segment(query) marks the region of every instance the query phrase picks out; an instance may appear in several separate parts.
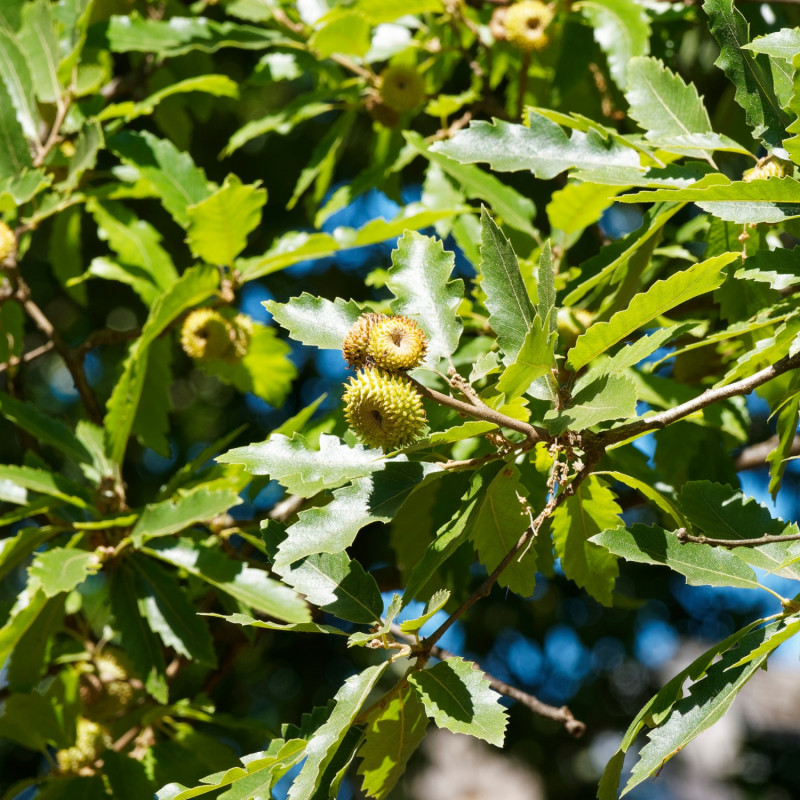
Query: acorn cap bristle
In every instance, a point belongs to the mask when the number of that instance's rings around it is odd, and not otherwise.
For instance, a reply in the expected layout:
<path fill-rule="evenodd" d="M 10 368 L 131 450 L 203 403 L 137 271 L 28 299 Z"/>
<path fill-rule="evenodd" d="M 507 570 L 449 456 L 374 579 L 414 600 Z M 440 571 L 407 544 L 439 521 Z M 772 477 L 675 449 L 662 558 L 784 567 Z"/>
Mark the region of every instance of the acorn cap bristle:
<path fill-rule="evenodd" d="M 419 438 L 427 424 L 421 396 L 409 379 L 400 375 L 393 375 L 379 369 L 370 369 L 351 378 L 343 395 L 346 419 L 351 428 L 364 443 L 373 448 L 382 448 L 386 451 L 409 445 Z"/>
<path fill-rule="evenodd" d="M 378 367 L 391 372 L 405 371 L 421 365 L 426 355 L 427 340 L 424 332 L 413 319 L 402 316 L 391 316 L 373 326 L 370 332 L 367 353 Z"/>
<path fill-rule="evenodd" d="M 538 0 L 522 0 L 508 7 L 503 19 L 506 39 L 520 49 L 525 51 L 540 50 L 547 46 L 550 40 L 546 30 L 554 18 L 554 13 L 551 8 Z"/>
<path fill-rule="evenodd" d="M 369 337 L 373 326 L 387 318 L 384 314 L 371 312 L 362 314 L 352 326 L 345 337 L 343 344 L 343 355 L 350 368 L 359 369 L 367 366 Z"/>

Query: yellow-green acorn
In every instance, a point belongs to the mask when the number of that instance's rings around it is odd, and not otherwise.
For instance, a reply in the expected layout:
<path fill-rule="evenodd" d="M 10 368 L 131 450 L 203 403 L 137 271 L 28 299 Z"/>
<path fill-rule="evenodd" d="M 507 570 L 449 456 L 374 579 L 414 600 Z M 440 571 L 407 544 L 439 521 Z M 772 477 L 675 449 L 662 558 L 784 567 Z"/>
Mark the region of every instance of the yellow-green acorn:
<path fill-rule="evenodd" d="M 380 76 L 379 90 L 380 98 L 387 107 L 397 112 L 402 113 L 413 110 L 425 99 L 425 87 L 424 80 L 413 66 L 403 65 L 396 65 L 385 68 Z"/>
<path fill-rule="evenodd" d="M 101 753 L 110 743 L 110 736 L 107 729 L 93 721 L 82 717 L 77 722 L 76 742 L 73 746 L 56 752 L 56 758 L 59 768 L 63 772 L 77 772 L 82 768 L 89 766 L 95 762 Z"/>
<path fill-rule="evenodd" d="M 10 255 L 15 249 L 17 244 L 15 235 L 12 229 L 4 222 L 0 220 L 0 261 L 2 261 Z"/>
<path fill-rule="evenodd" d="M 181 343 L 184 350 L 190 357 L 200 360 L 223 360 L 231 362 L 239 361 L 248 351 L 252 329 L 252 322 L 245 315 L 238 315 L 231 320 L 215 309 L 205 308 L 193 311 L 185 319 L 181 334 Z"/>
<path fill-rule="evenodd" d="M 756 180 L 763 180 L 772 177 L 783 178 L 791 175 L 793 171 L 792 164 L 775 156 L 770 155 L 759 161 L 755 167 L 744 172 L 742 179 L 745 182 L 750 182 Z"/>
<path fill-rule="evenodd" d="M 409 445 L 419 438 L 426 424 L 426 417 L 420 393 L 405 376 L 391 374 L 379 369 L 370 369 L 352 377 L 344 392 L 345 416 L 350 427 L 363 442 L 372 448 L 382 448 L 387 451 Z"/>
<path fill-rule="evenodd" d="M 405 371 L 420 365 L 424 359 L 426 353 L 427 341 L 425 334 L 415 321 L 403 316 L 392 316 L 374 325 L 370 332 L 367 353 L 378 367 L 391 372 Z"/>
<path fill-rule="evenodd" d="M 538 0 L 522 0 L 507 8 L 504 18 L 505 34 L 506 39 L 520 49 L 526 51 L 541 50 L 549 44 L 550 38 L 546 31 L 554 17 L 553 9 Z"/>
<path fill-rule="evenodd" d="M 367 350 L 369 343 L 370 331 L 378 323 L 388 318 L 384 315 L 379 313 L 367 313 L 361 315 L 352 326 L 345 337 L 343 344 L 343 355 L 350 368 L 359 369 L 367 365 L 368 355 Z"/>

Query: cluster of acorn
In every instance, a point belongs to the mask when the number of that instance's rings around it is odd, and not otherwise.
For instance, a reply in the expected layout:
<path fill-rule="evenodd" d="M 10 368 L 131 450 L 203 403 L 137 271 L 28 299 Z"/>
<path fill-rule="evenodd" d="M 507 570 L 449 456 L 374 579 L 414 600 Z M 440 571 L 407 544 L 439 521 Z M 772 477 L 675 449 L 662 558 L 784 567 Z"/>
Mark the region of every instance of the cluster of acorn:
<path fill-rule="evenodd" d="M 233 363 L 240 361 L 248 352 L 253 329 L 251 320 L 245 315 L 240 314 L 228 317 L 218 310 L 210 308 L 203 308 L 192 311 L 185 319 L 181 334 L 181 344 L 185 352 L 192 358 L 198 360 L 221 360 Z"/>
<path fill-rule="evenodd" d="M 406 375 L 408 370 L 420 365 L 425 358 L 427 343 L 425 334 L 415 321 L 403 316 L 389 316 L 378 313 L 361 314 L 346 336 L 343 345 L 343 355 L 349 366 L 359 371 L 357 375 L 350 378 L 343 395 L 345 417 L 352 430 L 368 446 L 388 451 L 411 444 L 419 438 L 427 423 L 420 393 Z"/>

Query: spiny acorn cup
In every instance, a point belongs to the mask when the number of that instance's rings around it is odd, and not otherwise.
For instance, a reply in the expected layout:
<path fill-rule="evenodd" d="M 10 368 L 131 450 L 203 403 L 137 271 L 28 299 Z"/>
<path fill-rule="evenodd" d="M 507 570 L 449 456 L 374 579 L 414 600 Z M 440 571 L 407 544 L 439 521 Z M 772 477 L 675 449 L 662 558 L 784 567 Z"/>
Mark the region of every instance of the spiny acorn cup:
<path fill-rule="evenodd" d="M 81 768 L 89 766 L 95 762 L 102 751 L 110 745 L 111 741 L 108 730 L 103 726 L 82 716 L 77 722 L 76 743 L 71 747 L 56 752 L 56 758 L 60 771 L 65 773 L 78 772 Z"/>
<path fill-rule="evenodd" d="M 345 337 L 343 344 L 343 355 L 348 365 L 354 369 L 360 369 L 367 365 L 368 355 L 367 349 L 369 344 L 370 332 L 377 323 L 387 319 L 386 315 L 379 313 L 367 313 L 361 315 L 352 326 Z"/>
<path fill-rule="evenodd" d="M 10 255 L 15 249 L 17 244 L 15 235 L 12 229 L 4 222 L 0 220 L 0 261 L 2 261 Z"/>
<path fill-rule="evenodd" d="M 522 0 L 507 8 L 503 20 L 505 28 L 505 36 L 508 41 L 520 49 L 526 51 L 541 50 L 549 44 L 550 38 L 546 31 L 554 17 L 553 9 L 538 0 Z"/>
<path fill-rule="evenodd" d="M 248 352 L 253 325 L 247 316 L 237 314 L 233 319 L 229 319 L 216 309 L 206 308 L 193 311 L 186 317 L 181 333 L 181 343 L 184 350 L 192 359 L 203 360 L 223 360 L 236 363 Z"/>
<path fill-rule="evenodd" d="M 426 425 L 426 417 L 420 393 L 405 376 L 391 374 L 379 369 L 370 369 L 352 377 L 343 394 L 345 416 L 350 427 L 363 442 L 372 448 L 381 448 L 387 451 L 409 445 L 420 437 Z"/>
<path fill-rule="evenodd" d="M 376 324 L 371 328 L 367 353 L 378 367 L 390 372 L 406 371 L 420 365 L 425 358 L 427 343 L 425 334 L 415 321 L 403 316 L 392 316 Z"/>
<path fill-rule="evenodd" d="M 414 67 L 405 65 L 388 66 L 380 75 L 379 94 L 384 104 L 391 109 L 401 114 L 412 110 L 421 104 L 425 97 L 425 85 L 424 80 Z"/>
<path fill-rule="evenodd" d="M 792 175 L 793 167 L 791 163 L 774 156 L 769 156 L 759 161 L 755 167 L 744 172 L 742 178 L 743 182 L 750 182 L 756 180 L 763 180 L 772 177 L 782 178 Z"/>

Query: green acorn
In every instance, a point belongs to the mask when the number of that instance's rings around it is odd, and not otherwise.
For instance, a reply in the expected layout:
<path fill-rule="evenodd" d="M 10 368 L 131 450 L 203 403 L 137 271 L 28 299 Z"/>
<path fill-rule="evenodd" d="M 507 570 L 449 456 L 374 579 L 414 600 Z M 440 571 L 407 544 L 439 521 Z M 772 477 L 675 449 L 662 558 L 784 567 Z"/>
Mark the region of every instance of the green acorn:
<path fill-rule="evenodd" d="M 382 448 L 386 451 L 409 445 L 419 438 L 426 424 L 426 417 L 420 393 L 405 376 L 391 374 L 379 369 L 369 369 L 350 379 L 343 396 L 346 419 L 351 428 L 364 443 L 373 448 Z"/>
<path fill-rule="evenodd" d="M 403 65 L 388 66 L 380 75 L 379 94 L 385 106 L 399 113 L 404 113 L 412 110 L 421 104 L 425 97 L 425 87 L 424 80 L 413 66 Z"/>
<path fill-rule="evenodd" d="M 181 334 L 181 343 L 184 351 L 195 360 L 222 360 L 230 362 L 238 362 L 247 354 L 253 330 L 252 322 L 247 316 L 239 314 L 230 319 L 217 310 L 208 308 L 194 310 L 185 319 Z"/>
<path fill-rule="evenodd" d="M 424 359 L 426 353 L 427 341 L 425 334 L 415 321 L 403 316 L 392 316 L 374 325 L 369 334 L 367 353 L 378 367 L 391 372 L 405 371 L 420 365 Z"/>
<path fill-rule="evenodd" d="M 518 48 L 525 51 L 541 50 L 549 44 L 550 38 L 546 30 L 554 18 L 553 9 L 538 0 L 522 0 L 507 8 L 503 19 L 506 39 Z"/>
<path fill-rule="evenodd" d="M 367 313 L 361 315 L 349 330 L 343 342 L 343 355 L 350 368 L 359 369 L 367 365 L 368 355 L 367 349 L 371 330 L 378 323 L 388 318 L 384 315 L 379 313 Z"/>
<path fill-rule="evenodd" d="M 252 321 L 248 316 L 241 314 L 237 314 L 231 321 L 234 330 L 233 353 L 233 358 L 228 360 L 238 361 L 245 357 L 248 353 L 252 336 L 254 330 Z"/>
<path fill-rule="evenodd" d="M 8 257 L 15 249 L 17 244 L 15 235 L 12 229 L 4 222 L 0 220 L 0 261 L 2 261 Z"/>
<path fill-rule="evenodd" d="M 792 164 L 775 156 L 770 155 L 760 160 L 759 160 L 756 166 L 744 172 L 742 179 L 745 182 L 750 182 L 756 180 L 763 180 L 772 177 L 782 178 L 792 175 L 793 169 Z"/>
<path fill-rule="evenodd" d="M 110 745 L 111 741 L 108 730 L 101 725 L 81 716 L 77 722 L 76 741 L 72 747 L 60 750 L 56 754 L 56 758 L 60 771 L 66 773 L 77 773 L 83 768 L 91 766 L 97 759 L 102 751 Z"/>

